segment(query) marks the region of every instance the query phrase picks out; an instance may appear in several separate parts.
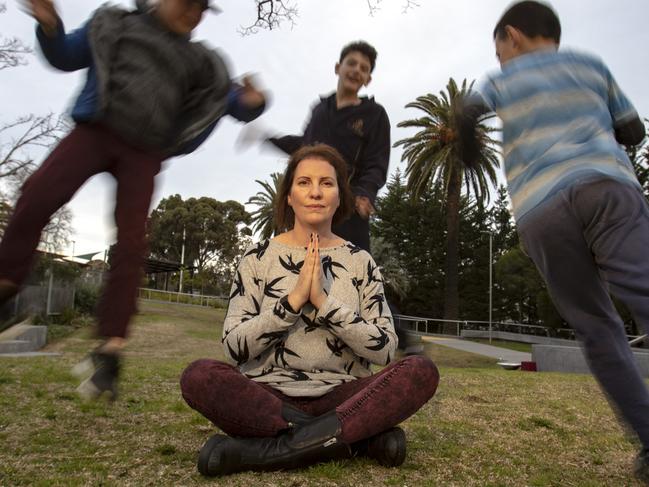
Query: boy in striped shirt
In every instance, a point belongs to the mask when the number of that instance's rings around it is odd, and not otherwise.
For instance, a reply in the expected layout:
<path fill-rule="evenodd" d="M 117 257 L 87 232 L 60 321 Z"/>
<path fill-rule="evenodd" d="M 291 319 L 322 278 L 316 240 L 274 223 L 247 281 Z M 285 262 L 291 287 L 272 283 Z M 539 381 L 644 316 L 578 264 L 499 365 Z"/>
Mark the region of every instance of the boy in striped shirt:
<path fill-rule="evenodd" d="M 644 139 L 644 125 L 602 61 L 590 55 L 559 49 L 561 27 L 556 13 L 547 5 L 532 0 L 513 4 L 503 15 L 494 31 L 496 53 L 502 68 L 501 73 L 489 77 L 478 92 L 470 96 L 457 121 L 464 159 L 468 165 L 475 160 L 477 149 L 474 136 L 476 120 L 485 112 L 496 112 L 503 121 L 504 168 L 521 242 L 543 276 L 557 308 L 565 320 L 575 329 L 593 373 L 626 420 L 638 434 L 642 447 L 634 472 L 641 479 L 649 483 L 649 393 L 634 361 L 622 321 L 609 295 L 609 291 L 625 303 L 639 325 L 646 329 L 649 321 L 649 208 L 628 156 L 621 145 L 637 145 Z"/>

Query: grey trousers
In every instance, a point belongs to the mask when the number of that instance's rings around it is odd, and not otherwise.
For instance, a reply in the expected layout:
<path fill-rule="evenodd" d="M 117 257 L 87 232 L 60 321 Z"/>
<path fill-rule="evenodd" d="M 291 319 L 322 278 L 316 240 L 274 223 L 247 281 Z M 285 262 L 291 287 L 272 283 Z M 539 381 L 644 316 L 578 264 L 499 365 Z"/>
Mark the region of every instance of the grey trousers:
<path fill-rule="evenodd" d="M 592 372 L 621 415 L 635 431 L 644 447 L 649 449 L 649 392 L 635 364 L 625 333 L 622 321 L 609 296 L 609 291 L 626 304 L 638 325 L 647 333 L 649 326 L 649 205 L 638 188 L 609 179 L 600 179 L 563 189 L 524 216 L 518 224 L 518 229 L 523 245 L 544 278 L 559 313 L 574 329 L 582 344 Z"/>

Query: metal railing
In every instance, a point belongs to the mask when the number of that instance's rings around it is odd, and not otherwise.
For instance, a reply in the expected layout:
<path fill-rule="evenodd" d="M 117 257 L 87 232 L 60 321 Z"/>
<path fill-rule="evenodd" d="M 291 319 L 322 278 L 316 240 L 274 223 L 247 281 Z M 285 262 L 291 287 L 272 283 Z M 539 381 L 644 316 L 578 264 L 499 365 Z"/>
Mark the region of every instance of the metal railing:
<path fill-rule="evenodd" d="M 397 314 L 393 314 L 395 326 L 419 334 L 461 336 L 461 330 L 470 330 L 489 331 L 489 321 L 447 320 L 426 318 Z M 491 331 L 499 331 L 512 333 L 570 340 L 576 341 L 575 330 L 568 328 L 551 328 L 521 323 L 501 322 L 491 322 Z M 641 346 L 643 342 L 648 341 L 649 335 L 627 335 L 630 346 Z"/>
<path fill-rule="evenodd" d="M 418 333 L 425 334 L 437 334 L 461 336 L 461 330 L 489 330 L 489 322 L 485 321 L 449 320 L 428 318 L 396 314 L 394 316 L 395 326 Z M 561 338 L 575 340 L 574 330 L 566 328 L 557 329 L 540 326 L 521 323 L 499 322 L 492 322 L 491 327 L 492 331 L 499 331 L 556 338 Z"/>
<path fill-rule="evenodd" d="M 460 336 L 461 327 L 464 321 L 453 320 L 435 319 L 397 314 L 393 314 L 393 318 L 396 327 L 406 330 L 422 334 L 442 334 Z"/>
<path fill-rule="evenodd" d="M 221 308 L 227 308 L 228 298 L 223 296 L 216 296 L 168 291 L 146 288 L 138 288 L 138 298 L 148 300 L 174 303 L 197 306 Z"/>
<path fill-rule="evenodd" d="M 491 327 L 492 331 L 499 331 L 529 335 L 542 336 L 552 338 L 559 338 L 571 340 L 576 339 L 574 330 L 569 328 L 553 328 L 522 323 L 506 322 L 492 322 Z M 464 321 L 465 325 L 461 328 L 468 330 L 482 330 L 484 331 L 489 329 L 489 321 Z"/>

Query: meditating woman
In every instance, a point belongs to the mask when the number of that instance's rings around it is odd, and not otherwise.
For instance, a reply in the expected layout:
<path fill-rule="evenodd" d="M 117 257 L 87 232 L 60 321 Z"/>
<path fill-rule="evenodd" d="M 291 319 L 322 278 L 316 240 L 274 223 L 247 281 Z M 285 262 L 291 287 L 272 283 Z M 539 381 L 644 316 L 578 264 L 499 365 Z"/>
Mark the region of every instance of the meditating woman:
<path fill-rule="evenodd" d="M 345 163 L 336 150 L 323 144 L 301 148 L 290 158 L 278 196 L 276 219 L 279 228 L 288 230 L 245 251 L 233 284 L 222 336 L 226 355 L 237 363 L 236 367 L 219 361 L 204 359 L 190 364 L 181 376 L 182 395 L 188 403 L 226 433 L 212 436 L 201 449 L 197 467 L 203 475 L 214 476 L 249 470 L 276 470 L 302 467 L 313 463 L 359 455 L 369 456 L 385 466 L 402 465 L 406 452 L 405 433 L 395 426 L 419 410 L 435 393 L 439 378 L 437 367 L 429 359 L 415 355 L 392 363 L 397 343 L 392 318 L 384 297 L 383 284 L 379 269 L 369 254 L 332 233 L 332 224 L 348 216 L 352 200 Z M 371 365 L 386 366 L 373 375 Z"/>

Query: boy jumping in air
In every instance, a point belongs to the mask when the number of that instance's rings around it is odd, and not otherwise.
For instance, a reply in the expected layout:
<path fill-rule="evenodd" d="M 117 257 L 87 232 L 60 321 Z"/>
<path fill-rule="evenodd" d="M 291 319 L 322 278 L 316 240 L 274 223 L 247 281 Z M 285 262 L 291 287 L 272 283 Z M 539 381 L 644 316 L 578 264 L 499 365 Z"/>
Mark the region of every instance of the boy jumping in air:
<path fill-rule="evenodd" d="M 245 79 L 242 87 L 234 84 L 221 57 L 203 44 L 191 41 L 191 33 L 199 25 L 205 11 L 212 9 L 207 0 L 159 0 L 153 4 L 139 0 L 135 11 L 109 6 L 100 7 L 80 29 L 66 33 L 52 0 L 23 0 L 23 8 L 38 21 L 37 37 L 43 53 L 50 64 L 64 71 L 87 70 L 86 82 L 72 110 L 75 127 L 58 145 L 25 184 L 0 246 L 0 303 L 12 298 L 28 275 L 41 232 L 52 214 L 69 201 L 85 181 L 101 172 L 109 172 L 117 181 L 115 208 L 117 239 L 109 273 L 98 309 L 98 335 L 105 340 L 90 356 L 91 376 L 78 387 L 81 395 L 92 399 L 106 392 L 114 399 L 117 393 L 120 351 L 124 345 L 129 322 L 136 309 L 136 291 L 146 250 L 145 227 L 156 176 L 163 161 L 173 156 L 192 152 L 208 137 L 221 117 L 227 114 L 247 123 L 263 113 L 266 98 Z"/>
<path fill-rule="evenodd" d="M 535 1 L 523 1 L 513 5 L 503 15 L 494 30 L 496 53 L 502 68 L 502 72 L 489 77 L 479 92 L 471 98 L 458 120 L 466 162 L 470 164 L 476 152 L 473 135 L 477 118 L 483 113 L 495 111 L 503 121 L 504 168 L 521 242 L 544 278 L 557 308 L 565 320 L 575 329 L 593 373 L 621 414 L 636 432 L 642 445 L 634 473 L 641 479 L 649 483 L 649 393 L 634 361 L 621 319 L 609 295 L 609 290 L 627 305 L 638 324 L 647 329 L 649 315 L 649 208 L 628 157 L 621 145 L 637 145 L 644 138 L 644 127 L 636 112 L 602 61 L 590 55 L 567 50 L 558 50 L 561 33 L 559 18 L 549 6 Z"/>

